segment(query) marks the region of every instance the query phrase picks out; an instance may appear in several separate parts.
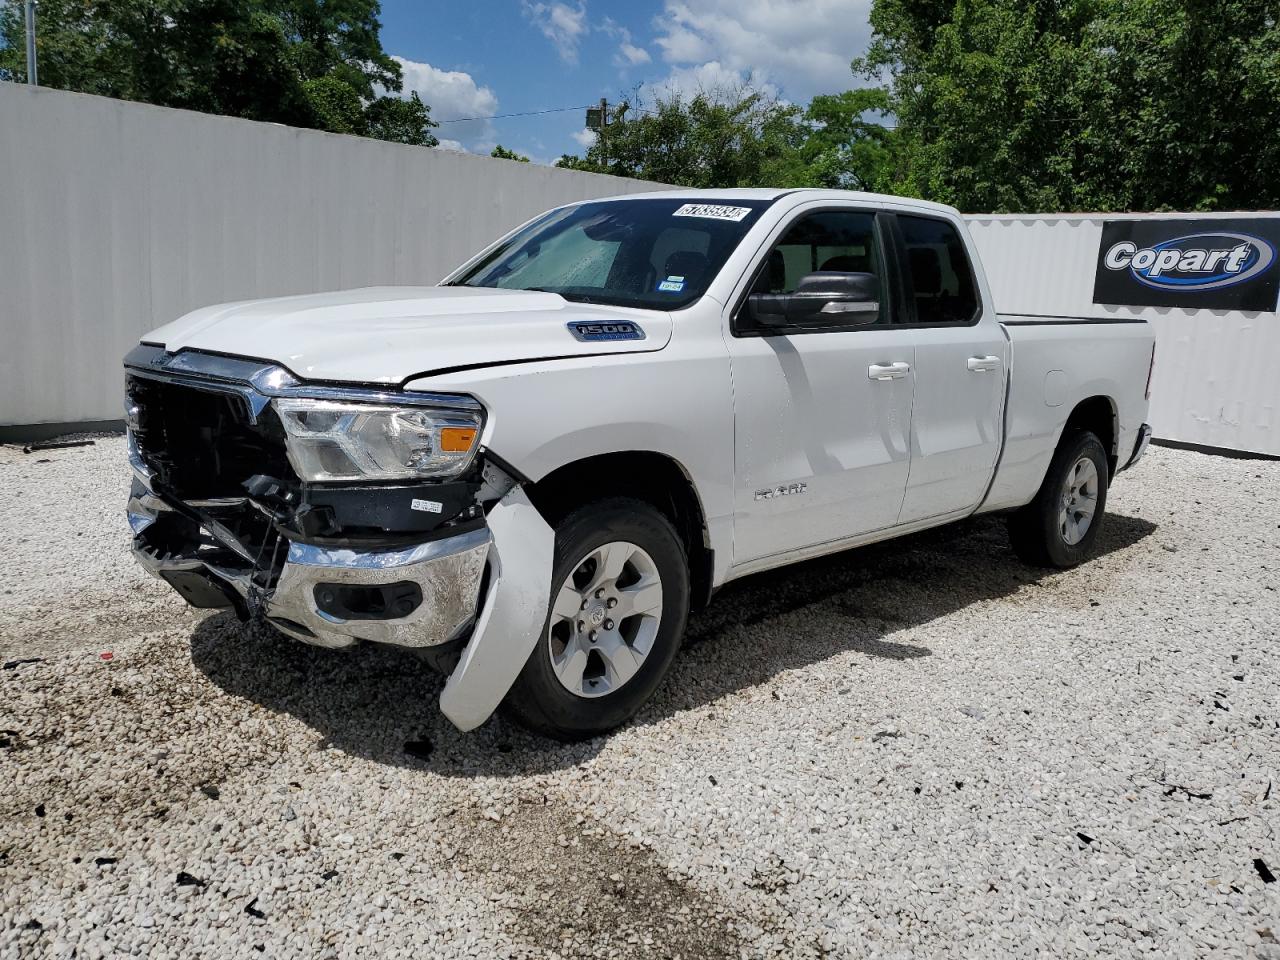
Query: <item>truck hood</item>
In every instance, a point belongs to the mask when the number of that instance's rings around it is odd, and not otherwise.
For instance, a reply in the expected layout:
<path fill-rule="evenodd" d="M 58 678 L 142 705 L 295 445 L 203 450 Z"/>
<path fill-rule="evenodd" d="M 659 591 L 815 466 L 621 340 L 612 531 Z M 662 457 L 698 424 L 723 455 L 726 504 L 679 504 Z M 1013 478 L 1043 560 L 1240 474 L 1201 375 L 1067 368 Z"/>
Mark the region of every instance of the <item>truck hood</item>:
<path fill-rule="evenodd" d="M 143 342 L 161 345 L 170 353 L 186 349 L 220 353 L 275 362 L 305 380 L 400 384 L 417 377 L 457 369 L 517 362 L 661 350 L 670 339 L 672 320 L 663 312 L 569 302 L 555 293 L 469 287 L 379 287 L 234 303 L 201 308 L 143 337 Z M 569 323 L 611 323 L 628 320 L 643 331 L 644 339 L 580 341 Z"/>

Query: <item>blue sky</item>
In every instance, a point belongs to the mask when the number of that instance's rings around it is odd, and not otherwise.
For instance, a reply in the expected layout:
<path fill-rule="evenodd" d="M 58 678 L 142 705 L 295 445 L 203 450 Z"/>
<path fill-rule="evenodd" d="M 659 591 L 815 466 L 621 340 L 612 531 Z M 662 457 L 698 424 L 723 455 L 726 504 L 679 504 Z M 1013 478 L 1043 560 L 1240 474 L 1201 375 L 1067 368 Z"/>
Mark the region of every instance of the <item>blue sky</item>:
<path fill-rule="evenodd" d="M 869 0 L 557 0 L 382 0 L 383 47 L 402 62 L 406 91 L 417 90 L 442 124 L 436 131 L 444 146 L 486 153 L 497 142 L 548 164 L 565 152 L 581 153 L 590 139 L 581 109 L 525 117 L 459 122 L 463 118 L 583 106 L 605 96 L 612 101 L 641 85 L 646 95 L 667 90 L 711 89 L 750 81 L 794 102 L 804 102 L 817 93 L 840 91 L 854 85 L 848 61 L 865 51 L 870 32 L 868 20 Z"/>

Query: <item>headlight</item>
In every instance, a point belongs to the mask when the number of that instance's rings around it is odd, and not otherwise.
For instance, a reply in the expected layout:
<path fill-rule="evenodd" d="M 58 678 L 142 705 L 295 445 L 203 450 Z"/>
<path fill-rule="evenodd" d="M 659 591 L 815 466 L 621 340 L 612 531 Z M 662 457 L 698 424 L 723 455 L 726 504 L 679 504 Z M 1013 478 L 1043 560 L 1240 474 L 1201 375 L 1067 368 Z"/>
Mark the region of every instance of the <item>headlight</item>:
<path fill-rule="evenodd" d="M 292 467 L 304 481 L 327 481 L 397 480 L 458 475 L 470 465 L 479 438 L 483 415 L 478 411 L 404 407 L 341 401 L 277 398 L 274 403 L 287 435 L 287 453 Z"/>

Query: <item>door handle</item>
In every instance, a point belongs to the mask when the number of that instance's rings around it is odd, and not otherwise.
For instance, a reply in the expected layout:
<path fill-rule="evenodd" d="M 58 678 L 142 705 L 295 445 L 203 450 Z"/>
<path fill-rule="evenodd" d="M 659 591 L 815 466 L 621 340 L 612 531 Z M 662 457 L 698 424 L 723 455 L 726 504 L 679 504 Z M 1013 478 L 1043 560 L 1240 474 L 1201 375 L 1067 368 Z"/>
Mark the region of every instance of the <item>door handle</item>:
<path fill-rule="evenodd" d="M 971 372 L 975 372 L 982 373 L 998 369 L 1001 364 L 1001 358 L 997 356 L 983 356 L 981 357 L 970 357 L 966 362 L 967 369 Z"/>
<path fill-rule="evenodd" d="M 902 379 L 906 377 L 910 371 L 910 364 L 901 361 L 888 364 L 873 364 L 868 367 L 868 379 L 875 381 L 884 381 Z"/>

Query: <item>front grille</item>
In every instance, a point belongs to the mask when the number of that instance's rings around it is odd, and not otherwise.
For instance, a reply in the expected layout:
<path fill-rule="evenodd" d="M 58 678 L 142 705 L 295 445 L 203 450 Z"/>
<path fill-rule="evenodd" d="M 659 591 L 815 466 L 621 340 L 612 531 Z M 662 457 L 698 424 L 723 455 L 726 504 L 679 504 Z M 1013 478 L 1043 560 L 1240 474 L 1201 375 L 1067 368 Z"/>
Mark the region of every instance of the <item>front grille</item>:
<path fill-rule="evenodd" d="M 245 496 L 244 482 L 257 473 L 288 482 L 297 482 L 286 456 L 283 430 L 270 407 L 263 410 L 256 425 L 251 422 L 246 398 L 234 391 L 131 375 L 126 378 L 129 403 L 137 408 L 134 432 L 140 454 L 159 482 L 181 500 L 198 500 Z"/>

